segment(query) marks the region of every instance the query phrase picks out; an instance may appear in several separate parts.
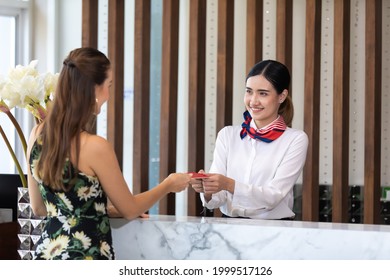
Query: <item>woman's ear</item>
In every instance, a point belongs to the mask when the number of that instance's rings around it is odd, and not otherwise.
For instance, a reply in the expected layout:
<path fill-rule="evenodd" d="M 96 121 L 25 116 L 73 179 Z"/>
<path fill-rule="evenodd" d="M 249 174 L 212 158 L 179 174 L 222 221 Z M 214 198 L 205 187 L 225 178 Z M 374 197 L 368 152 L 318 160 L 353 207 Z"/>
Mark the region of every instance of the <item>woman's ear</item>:
<path fill-rule="evenodd" d="M 284 91 L 279 95 L 279 103 L 283 103 L 285 99 L 286 99 L 288 94 L 288 90 L 286 89 L 282 90 Z"/>

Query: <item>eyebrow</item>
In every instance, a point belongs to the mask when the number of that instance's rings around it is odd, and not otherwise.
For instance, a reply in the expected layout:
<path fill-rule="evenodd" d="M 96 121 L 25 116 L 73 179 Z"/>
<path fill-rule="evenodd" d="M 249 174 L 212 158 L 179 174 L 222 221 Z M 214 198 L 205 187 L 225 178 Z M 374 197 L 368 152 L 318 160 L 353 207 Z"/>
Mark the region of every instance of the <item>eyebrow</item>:
<path fill-rule="evenodd" d="M 264 89 L 257 89 L 256 91 L 270 92 L 270 90 Z M 247 89 L 254 90 L 252 88 L 248 87 L 245 88 Z"/>

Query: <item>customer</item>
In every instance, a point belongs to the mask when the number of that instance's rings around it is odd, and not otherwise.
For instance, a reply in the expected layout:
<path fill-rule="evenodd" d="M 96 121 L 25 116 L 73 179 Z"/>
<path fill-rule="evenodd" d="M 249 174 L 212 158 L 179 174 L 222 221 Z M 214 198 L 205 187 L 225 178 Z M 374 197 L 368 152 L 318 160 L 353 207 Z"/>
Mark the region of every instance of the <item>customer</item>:
<path fill-rule="evenodd" d="M 246 109 L 244 113 L 244 123 L 240 126 L 226 126 L 219 133 L 216 141 L 213 161 L 207 178 L 200 180 L 192 179 L 192 188 L 201 194 L 201 198 L 205 207 L 212 209 L 219 207 L 224 217 L 242 217 L 258 219 L 292 219 L 296 216 L 293 211 L 293 203 L 294 199 L 293 188 L 301 172 L 305 162 L 308 144 L 308 137 L 303 131 L 289 127 L 292 121 L 293 113 L 293 104 L 288 92 L 290 81 L 290 74 L 285 65 L 273 60 L 266 60 L 258 63 L 252 68 L 246 79 L 246 89 L 244 97 L 244 102 Z"/>
<path fill-rule="evenodd" d="M 110 225 L 107 208 L 107 198 L 111 201 L 113 210 L 128 219 L 136 218 L 170 192 L 180 192 L 188 186 L 191 176 L 187 174 L 172 174 L 151 190 L 134 196 L 129 190 L 122 173 L 113 149 L 108 141 L 90 132 L 88 126 L 100 111 L 102 105 L 108 100 L 112 78 L 110 62 L 104 54 L 94 48 L 80 48 L 72 51 L 64 61 L 55 96 L 47 117 L 42 124 L 37 126 L 32 130 L 28 147 L 28 184 L 30 200 L 34 214 L 47 217 L 45 227 L 41 238 L 36 247 L 35 259 L 114 259 L 114 253 Z"/>

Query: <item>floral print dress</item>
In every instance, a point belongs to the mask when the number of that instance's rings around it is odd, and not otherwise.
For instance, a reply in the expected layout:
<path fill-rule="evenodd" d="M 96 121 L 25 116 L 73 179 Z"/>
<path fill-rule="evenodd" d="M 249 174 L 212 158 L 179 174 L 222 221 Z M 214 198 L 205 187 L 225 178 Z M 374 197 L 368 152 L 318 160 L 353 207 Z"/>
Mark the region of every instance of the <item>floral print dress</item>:
<path fill-rule="evenodd" d="M 97 177 L 89 176 L 83 173 L 78 173 L 75 178 L 74 185 L 68 192 L 60 191 L 54 191 L 40 181 L 36 172 L 35 167 L 40 155 L 41 146 L 36 141 L 32 149 L 29 161 L 32 175 L 38 182 L 41 194 L 47 209 L 47 215 L 43 232 L 41 237 L 36 245 L 34 259 L 52 259 L 63 260 L 70 259 L 74 260 L 87 259 L 115 259 L 112 243 L 111 229 L 108 216 L 106 211 L 107 199 Z M 75 170 L 70 161 L 68 160 L 63 174 L 74 174 Z M 64 184 L 67 185 L 71 181 L 64 176 Z M 71 178 L 74 176 L 67 176 Z"/>

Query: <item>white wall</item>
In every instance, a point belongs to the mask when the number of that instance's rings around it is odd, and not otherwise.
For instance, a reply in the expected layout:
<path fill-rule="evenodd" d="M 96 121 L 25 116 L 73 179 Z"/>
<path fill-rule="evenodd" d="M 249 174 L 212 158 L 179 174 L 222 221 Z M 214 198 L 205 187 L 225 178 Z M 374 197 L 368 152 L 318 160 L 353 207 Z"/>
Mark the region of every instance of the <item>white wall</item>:
<path fill-rule="evenodd" d="M 38 69 L 42 71 L 48 71 L 59 72 L 61 68 L 62 62 L 71 50 L 81 46 L 81 31 L 82 23 L 81 19 L 82 5 L 82 1 L 78 0 L 35 0 L 33 10 L 34 21 L 33 38 L 33 59 L 39 59 Z"/>

